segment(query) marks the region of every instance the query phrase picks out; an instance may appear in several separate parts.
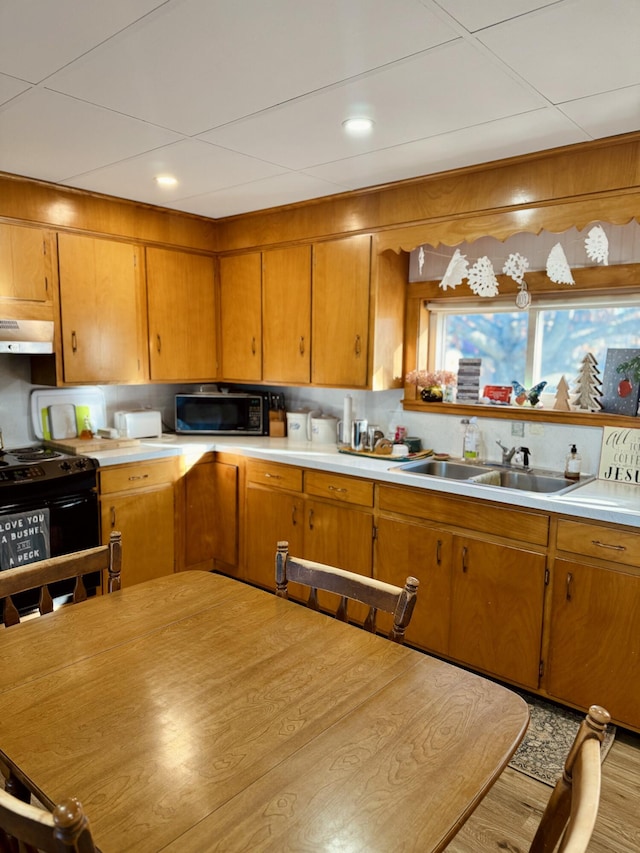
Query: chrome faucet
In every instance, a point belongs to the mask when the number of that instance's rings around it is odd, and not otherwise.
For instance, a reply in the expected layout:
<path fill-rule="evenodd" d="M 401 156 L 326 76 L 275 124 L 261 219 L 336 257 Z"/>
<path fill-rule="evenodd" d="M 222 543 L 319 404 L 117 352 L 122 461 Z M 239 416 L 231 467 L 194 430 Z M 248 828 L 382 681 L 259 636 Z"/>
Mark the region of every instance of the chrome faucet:
<path fill-rule="evenodd" d="M 496 444 L 501 448 L 502 452 L 502 464 L 505 466 L 509 466 L 514 455 L 516 451 L 515 447 L 508 449 L 499 441 L 501 440 L 496 440 Z"/>

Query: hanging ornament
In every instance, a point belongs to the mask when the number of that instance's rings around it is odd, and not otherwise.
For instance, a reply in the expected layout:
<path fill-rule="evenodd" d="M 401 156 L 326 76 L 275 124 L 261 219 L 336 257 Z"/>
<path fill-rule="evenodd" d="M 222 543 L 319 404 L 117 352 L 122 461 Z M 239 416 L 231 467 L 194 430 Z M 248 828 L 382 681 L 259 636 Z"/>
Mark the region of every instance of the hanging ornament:
<path fill-rule="evenodd" d="M 439 285 L 441 289 L 445 290 L 457 287 L 467 275 L 468 263 L 466 256 L 461 254 L 458 248 L 456 249 L 450 261 L 443 277 Z"/>
<path fill-rule="evenodd" d="M 519 285 L 519 289 L 516 298 L 515 303 L 518 308 L 522 310 L 525 310 L 529 308 L 531 303 L 531 296 L 527 289 L 527 285 L 523 278 L 523 282 Z"/>
<path fill-rule="evenodd" d="M 512 278 L 517 284 L 522 285 L 524 280 L 524 276 L 529 267 L 529 260 L 517 252 L 509 255 L 503 267 L 502 272 Z"/>
<path fill-rule="evenodd" d="M 585 241 L 585 248 L 587 255 L 591 260 L 608 265 L 608 238 L 601 225 L 596 225 L 589 231 Z"/>
<path fill-rule="evenodd" d="M 563 249 L 560 243 L 556 243 L 552 248 L 548 256 L 546 269 L 548 277 L 555 283 L 567 284 L 571 285 L 576 284 L 574 280 Z"/>
<path fill-rule="evenodd" d="M 468 282 L 471 289 L 476 295 L 483 297 L 492 297 L 498 295 L 499 289 L 493 266 L 491 261 L 486 255 L 477 260 L 468 273 Z"/>
<path fill-rule="evenodd" d="M 425 261 L 425 254 L 423 246 L 420 246 L 418 257 L 419 275 L 422 275 Z"/>

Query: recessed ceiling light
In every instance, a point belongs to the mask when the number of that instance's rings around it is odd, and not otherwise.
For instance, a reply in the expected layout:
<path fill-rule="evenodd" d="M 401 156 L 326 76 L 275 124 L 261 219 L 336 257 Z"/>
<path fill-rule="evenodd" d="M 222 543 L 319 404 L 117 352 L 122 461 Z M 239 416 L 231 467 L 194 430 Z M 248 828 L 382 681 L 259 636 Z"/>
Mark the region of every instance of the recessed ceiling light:
<path fill-rule="evenodd" d="M 347 133 L 355 136 L 368 134 L 372 130 L 374 123 L 372 119 L 364 117 L 355 117 L 345 120 L 342 125 Z"/>
<path fill-rule="evenodd" d="M 175 186 L 178 182 L 176 178 L 170 175 L 159 175 L 155 176 L 155 180 L 158 185 L 162 187 L 170 187 Z"/>

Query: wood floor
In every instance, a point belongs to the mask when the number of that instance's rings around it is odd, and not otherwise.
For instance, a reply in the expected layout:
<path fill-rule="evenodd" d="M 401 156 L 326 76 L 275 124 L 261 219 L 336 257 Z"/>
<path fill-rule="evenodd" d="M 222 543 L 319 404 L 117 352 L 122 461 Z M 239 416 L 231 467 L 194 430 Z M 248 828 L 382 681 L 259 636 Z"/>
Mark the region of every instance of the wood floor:
<path fill-rule="evenodd" d="M 459 834 L 446 849 L 447 853 L 526 853 L 552 788 L 508 767 Z M 603 772 L 600 807 L 596 827 L 589 848 L 589 853 L 640 853 L 640 736 L 618 729 L 616 738 L 602 767 Z"/>

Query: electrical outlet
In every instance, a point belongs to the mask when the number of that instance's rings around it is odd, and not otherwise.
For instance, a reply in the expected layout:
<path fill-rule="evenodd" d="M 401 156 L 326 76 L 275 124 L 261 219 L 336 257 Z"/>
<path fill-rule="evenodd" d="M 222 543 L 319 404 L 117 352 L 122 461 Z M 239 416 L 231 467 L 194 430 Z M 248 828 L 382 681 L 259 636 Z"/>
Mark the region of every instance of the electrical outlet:
<path fill-rule="evenodd" d="M 544 435 L 545 430 L 544 428 L 544 424 L 540 423 L 531 423 L 529 426 L 529 430 L 531 435 L 538 435 L 536 436 Z"/>
<path fill-rule="evenodd" d="M 524 437 L 524 423 L 520 421 L 515 421 L 517 422 L 512 422 L 511 427 L 511 435 L 513 436 Z"/>

